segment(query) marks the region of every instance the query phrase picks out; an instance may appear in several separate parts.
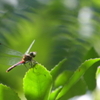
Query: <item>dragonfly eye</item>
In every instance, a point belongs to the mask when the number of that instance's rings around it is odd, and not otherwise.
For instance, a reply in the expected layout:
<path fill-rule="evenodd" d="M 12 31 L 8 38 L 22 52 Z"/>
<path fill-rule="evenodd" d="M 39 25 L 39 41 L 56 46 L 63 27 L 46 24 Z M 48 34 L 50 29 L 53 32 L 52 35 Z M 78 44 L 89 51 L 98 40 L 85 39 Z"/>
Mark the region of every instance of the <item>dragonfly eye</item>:
<path fill-rule="evenodd" d="M 36 52 L 30 52 L 30 56 L 35 57 L 36 56 Z"/>

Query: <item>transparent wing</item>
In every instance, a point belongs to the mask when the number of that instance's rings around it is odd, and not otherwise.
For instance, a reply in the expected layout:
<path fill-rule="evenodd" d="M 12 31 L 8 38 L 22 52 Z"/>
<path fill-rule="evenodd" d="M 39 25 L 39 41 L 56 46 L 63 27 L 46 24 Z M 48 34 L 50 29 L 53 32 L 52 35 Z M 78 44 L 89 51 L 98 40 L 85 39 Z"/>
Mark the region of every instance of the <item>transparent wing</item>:
<path fill-rule="evenodd" d="M 26 54 L 28 54 L 33 45 L 35 41 L 34 39 L 33 41 L 30 45 L 25 53 Z"/>
<path fill-rule="evenodd" d="M 21 61 L 22 58 L 20 57 L 10 57 L 4 56 L 0 56 L 0 65 L 13 65 L 20 61 Z"/>
<path fill-rule="evenodd" d="M 0 44 L 0 55 L 7 55 L 12 56 L 10 55 L 17 56 L 23 56 L 23 54 L 21 52 L 11 49 L 7 46 L 1 43 Z"/>

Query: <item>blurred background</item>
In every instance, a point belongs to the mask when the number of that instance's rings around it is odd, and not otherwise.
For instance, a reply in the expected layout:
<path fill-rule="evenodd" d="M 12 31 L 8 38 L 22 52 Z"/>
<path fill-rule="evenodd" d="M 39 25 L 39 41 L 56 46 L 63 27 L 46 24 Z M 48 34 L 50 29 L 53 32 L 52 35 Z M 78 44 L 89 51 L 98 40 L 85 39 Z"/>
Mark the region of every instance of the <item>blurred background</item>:
<path fill-rule="evenodd" d="M 32 51 L 36 51 L 37 55 L 35 59 L 37 61 L 43 65 L 49 70 L 50 70 L 60 61 L 65 58 L 67 58 L 67 60 L 62 67 L 62 69 L 60 73 L 64 71 L 64 70 L 75 71 L 80 65 L 84 60 L 91 58 L 99 57 L 100 53 L 100 1 L 98 0 L 88 0 L 90 1 L 84 0 L 0 0 L 0 42 L 4 44 L 10 48 L 23 53 L 23 55 L 31 43 L 34 39 L 36 40 L 31 50 Z M 3 57 L 3 53 L 6 56 L 6 54 L 1 51 L 7 51 L 7 49 L 2 47 L 0 49 L 0 56 L 1 54 L 0 61 L 0 82 L 10 87 L 16 91 L 22 97 L 21 95 L 23 90 L 22 89 L 22 78 L 24 77 L 25 73 L 28 70 L 22 65 L 17 67 L 10 72 L 8 73 L 5 72 L 8 67 L 10 67 L 10 64 L 6 63 L 10 61 L 11 64 L 13 64 L 18 61 L 17 57 L 9 56 L 7 55 L 9 57 Z M 100 93 L 95 89 L 96 87 L 95 76 L 96 67 L 100 64 L 97 64 L 95 68 L 90 70 L 94 70 L 93 74 L 87 75 L 87 74 L 84 76 L 87 83 L 88 79 L 93 78 L 93 80 L 88 82 L 88 83 L 93 85 L 89 88 L 84 81 L 84 79 L 74 86 L 77 90 L 78 86 L 80 89 L 77 93 L 74 88 L 73 92 L 69 92 L 69 96 L 67 97 L 64 96 L 61 100 L 67 100 L 72 97 L 81 95 L 85 94 L 89 94 L 90 99 L 91 97 L 93 98 L 89 100 L 99 100 L 97 95 L 96 94 Z M 69 99 L 72 100 L 84 100 L 75 97 L 74 99 Z"/>

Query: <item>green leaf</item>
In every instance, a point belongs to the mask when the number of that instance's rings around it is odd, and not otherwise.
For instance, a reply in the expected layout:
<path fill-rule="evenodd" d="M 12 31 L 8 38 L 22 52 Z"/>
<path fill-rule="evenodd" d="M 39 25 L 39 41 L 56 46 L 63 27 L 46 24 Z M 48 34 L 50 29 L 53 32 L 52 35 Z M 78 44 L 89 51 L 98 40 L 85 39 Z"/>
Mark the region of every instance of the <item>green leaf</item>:
<path fill-rule="evenodd" d="M 24 88 L 23 86 L 25 94 L 25 95 L 27 99 L 28 100 L 48 100 L 49 95 L 51 88 L 52 82 L 52 78 L 49 72 L 46 68 L 43 68 L 45 67 L 39 64 L 36 64 L 35 67 L 30 69 L 26 74 L 23 80 L 24 82 L 23 81 Z"/>
<path fill-rule="evenodd" d="M 55 100 L 57 95 L 61 89 L 63 87 L 61 86 L 51 92 L 49 99 L 50 100 Z"/>
<path fill-rule="evenodd" d="M 59 75 L 56 79 L 54 83 L 55 87 L 62 86 L 66 83 L 73 74 L 75 72 L 71 71 L 65 70 L 67 71 L 65 71 Z M 61 82 L 61 80 L 62 80 L 62 81 Z"/>
<path fill-rule="evenodd" d="M 63 64 L 67 59 L 66 58 L 64 59 L 57 64 L 50 72 L 51 76 L 52 75 L 54 81 L 58 75 Z"/>
<path fill-rule="evenodd" d="M 100 58 L 95 58 L 97 59 L 93 59 L 87 60 L 77 69 L 69 80 L 64 86 L 58 95 L 56 99 L 57 100 L 62 97 L 62 96 L 66 94 L 66 91 L 67 93 L 69 89 L 81 78 L 89 67 L 90 67 L 95 63 L 99 61 L 100 61 Z"/>
<path fill-rule="evenodd" d="M 17 94 L 18 93 L 16 93 L 8 87 L 2 84 L 0 84 L 0 100 L 20 100 L 20 99 Z"/>
<path fill-rule="evenodd" d="M 94 90 L 96 87 L 96 80 L 95 75 L 97 68 L 100 64 L 100 62 L 97 63 L 92 66 L 94 67 L 91 66 L 85 73 L 83 77 L 85 81 L 85 82 L 87 85 L 87 89 L 90 91 Z M 99 56 L 94 48 L 92 47 L 87 53 L 85 57 L 85 59 L 95 58 L 99 57 Z M 90 78 L 91 77 L 93 78 Z M 91 83 L 92 83 L 92 84 L 91 85 Z"/>
<path fill-rule="evenodd" d="M 78 79 L 78 82 L 73 85 L 69 90 L 70 91 L 66 92 L 66 96 L 65 94 L 61 99 L 62 100 L 68 100 L 70 98 L 75 96 L 76 95 L 81 95 L 85 93 L 87 89 L 87 87 L 82 77 L 79 81 Z M 56 80 L 54 86 L 55 84 L 55 87 L 61 86 L 65 86 L 63 85 L 66 84 L 69 80 L 72 75 L 73 75 L 74 71 L 69 71 L 67 70 L 65 71 L 58 76 Z"/>
<path fill-rule="evenodd" d="M 70 91 L 67 91 L 65 95 L 60 98 L 59 100 L 68 100 L 73 97 L 75 96 L 79 96 L 85 94 L 87 90 L 87 88 L 86 83 L 85 83 L 83 78 L 81 78 L 68 90 Z"/>
<path fill-rule="evenodd" d="M 100 74 L 100 67 L 98 67 L 96 73 L 96 79 Z"/>
<path fill-rule="evenodd" d="M 90 50 L 89 50 L 84 58 L 84 60 L 85 60 L 92 58 L 96 58 L 100 56 L 98 54 L 94 47 L 91 47 Z"/>

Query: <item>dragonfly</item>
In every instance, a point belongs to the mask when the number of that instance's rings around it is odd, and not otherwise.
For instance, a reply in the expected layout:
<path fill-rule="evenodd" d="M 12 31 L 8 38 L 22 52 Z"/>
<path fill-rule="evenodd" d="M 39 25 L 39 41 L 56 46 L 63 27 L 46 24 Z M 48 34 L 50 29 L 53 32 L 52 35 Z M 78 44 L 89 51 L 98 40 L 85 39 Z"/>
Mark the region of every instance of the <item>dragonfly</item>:
<path fill-rule="evenodd" d="M 13 65 L 6 70 L 6 72 L 12 71 L 11 70 L 19 65 L 24 64 L 24 65 L 29 62 L 31 67 L 32 66 L 34 61 L 35 63 L 33 64 L 38 63 L 33 59 L 36 55 L 36 52 L 30 52 L 30 50 L 32 47 L 35 41 L 34 39 L 26 51 L 21 60 L 21 61 L 18 62 Z M 12 52 L 8 52 L 11 50 L 7 51 L 7 54 L 17 55 L 18 54 L 19 55 L 23 55 L 19 52 L 18 52 L 15 54 L 14 54 L 13 50 Z M 0 45 L 3 45 L 1 42 Z"/>

